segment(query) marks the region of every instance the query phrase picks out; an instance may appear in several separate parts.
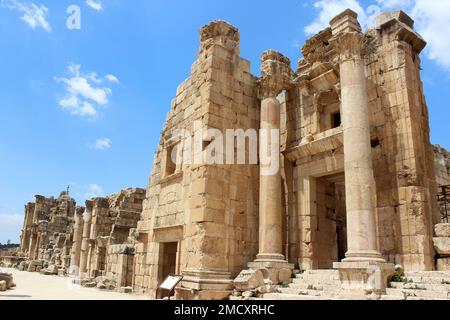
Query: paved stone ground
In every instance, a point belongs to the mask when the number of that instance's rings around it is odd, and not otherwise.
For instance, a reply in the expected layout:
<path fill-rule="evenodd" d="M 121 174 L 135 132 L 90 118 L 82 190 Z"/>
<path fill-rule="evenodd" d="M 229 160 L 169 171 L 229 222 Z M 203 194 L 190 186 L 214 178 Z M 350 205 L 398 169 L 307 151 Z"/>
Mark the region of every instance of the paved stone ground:
<path fill-rule="evenodd" d="M 23 272 L 13 269 L 2 268 L 2 272 L 12 273 L 17 287 L 5 292 L 0 292 L 0 300 L 150 300 L 144 296 L 131 295 L 86 288 L 82 288 L 78 286 L 71 284 L 71 278 L 67 278 L 55 276 L 46 276 L 35 273 Z"/>

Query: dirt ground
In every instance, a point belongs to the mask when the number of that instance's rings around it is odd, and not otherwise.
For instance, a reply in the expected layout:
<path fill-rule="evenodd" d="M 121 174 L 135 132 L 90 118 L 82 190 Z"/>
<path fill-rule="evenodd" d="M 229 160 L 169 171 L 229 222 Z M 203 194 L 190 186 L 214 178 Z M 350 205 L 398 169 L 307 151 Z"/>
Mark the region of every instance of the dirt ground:
<path fill-rule="evenodd" d="M 150 300 L 144 296 L 123 294 L 114 292 L 103 291 L 98 289 L 83 288 L 79 286 L 72 284 L 72 278 L 68 278 L 55 276 L 46 276 L 36 273 L 23 272 L 13 269 L 2 268 L 2 272 L 12 273 L 17 287 L 5 292 L 0 292 L 0 300 Z"/>

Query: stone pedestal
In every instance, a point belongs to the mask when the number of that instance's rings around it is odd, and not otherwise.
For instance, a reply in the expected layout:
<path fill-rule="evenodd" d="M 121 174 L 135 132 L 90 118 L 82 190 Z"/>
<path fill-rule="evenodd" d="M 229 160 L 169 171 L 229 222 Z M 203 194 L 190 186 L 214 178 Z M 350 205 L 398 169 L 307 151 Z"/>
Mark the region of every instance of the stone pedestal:
<path fill-rule="evenodd" d="M 176 288 L 176 294 L 175 296 L 177 300 L 225 300 L 231 295 L 233 288 L 233 281 L 231 278 L 231 273 L 223 272 L 192 270 L 187 270 L 182 272 L 184 277 L 180 287 Z"/>
<path fill-rule="evenodd" d="M 390 278 L 395 272 L 395 267 L 393 264 L 385 263 L 381 263 L 373 261 L 367 261 L 365 262 L 348 262 L 334 263 L 333 267 L 339 271 L 340 278 L 342 285 L 342 290 L 341 295 L 363 296 L 373 294 L 380 295 L 386 292 L 386 289 Z"/>

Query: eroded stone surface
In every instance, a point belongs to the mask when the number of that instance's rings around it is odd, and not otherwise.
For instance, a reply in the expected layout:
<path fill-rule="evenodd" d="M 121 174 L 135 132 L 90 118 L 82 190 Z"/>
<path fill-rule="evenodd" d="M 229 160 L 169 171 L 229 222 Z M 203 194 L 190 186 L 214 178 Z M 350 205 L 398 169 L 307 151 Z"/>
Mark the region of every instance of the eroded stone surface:
<path fill-rule="evenodd" d="M 438 254 L 442 256 L 450 256 L 450 237 L 442 237 L 440 238 L 433 238 L 434 246 Z"/>

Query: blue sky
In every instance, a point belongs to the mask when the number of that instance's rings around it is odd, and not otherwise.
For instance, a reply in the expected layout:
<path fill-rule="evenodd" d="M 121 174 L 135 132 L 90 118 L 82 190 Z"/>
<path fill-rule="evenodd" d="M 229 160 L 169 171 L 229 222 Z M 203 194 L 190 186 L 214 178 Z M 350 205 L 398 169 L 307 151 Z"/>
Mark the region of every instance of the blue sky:
<path fill-rule="evenodd" d="M 57 195 L 69 185 L 72 194 L 81 205 L 86 198 L 113 193 L 127 187 L 146 187 L 163 123 L 178 85 L 189 75 L 190 67 L 196 58 L 199 45 L 198 29 L 211 20 L 224 19 L 237 26 L 241 33 L 241 55 L 251 61 L 253 73 L 259 74 L 259 57 L 263 51 L 272 48 L 282 52 L 291 58 L 294 67 L 300 57 L 299 44 L 303 43 L 310 33 L 320 30 L 332 16 L 349 6 L 358 11 L 362 25 L 368 26 L 379 9 L 402 8 L 418 18 L 418 28 L 430 42 L 429 49 L 423 53 L 423 77 L 431 118 L 432 142 L 450 148 L 447 103 L 450 99 L 450 42 L 441 30 L 448 30 L 450 1 L 444 0 L 431 2 L 422 0 L 377 0 L 371 1 L 339 0 L 306 1 L 292 0 L 268 1 L 150 0 L 0 0 L 0 242 L 18 241 L 21 225 L 24 204 L 34 200 L 34 194 Z M 79 5 L 81 16 L 81 30 L 70 30 L 66 27 L 67 9 L 71 5 Z"/>

